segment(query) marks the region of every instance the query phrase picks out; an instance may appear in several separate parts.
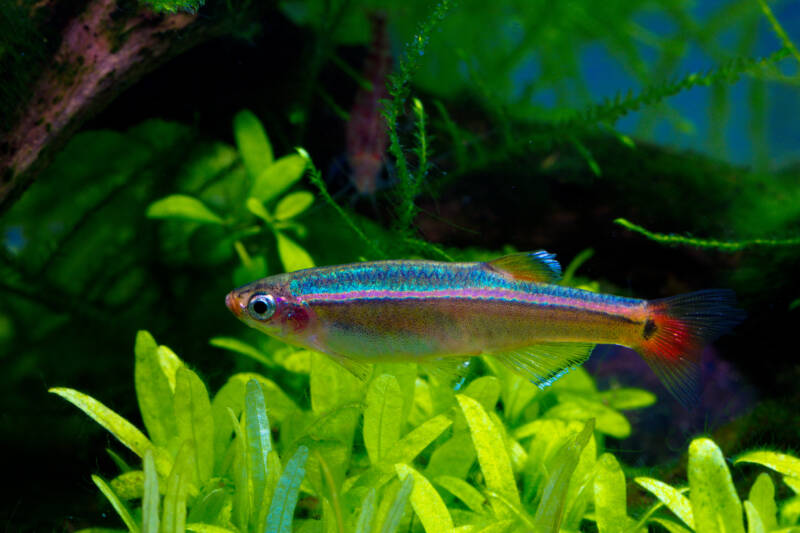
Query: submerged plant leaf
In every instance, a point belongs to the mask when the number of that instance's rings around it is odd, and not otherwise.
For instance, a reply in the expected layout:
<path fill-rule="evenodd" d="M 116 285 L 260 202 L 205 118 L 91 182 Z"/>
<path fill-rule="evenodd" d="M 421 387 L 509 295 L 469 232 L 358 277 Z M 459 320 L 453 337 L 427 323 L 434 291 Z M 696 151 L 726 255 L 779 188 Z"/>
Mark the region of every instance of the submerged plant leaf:
<path fill-rule="evenodd" d="M 769 451 L 751 451 L 738 456 L 733 463 L 738 464 L 743 462 L 759 464 L 782 474 L 800 479 L 800 458 L 795 457 L 785 454 Z"/>
<path fill-rule="evenodd" d="M 484 476 L 487 488 L 503 497 L 512 505 L 516 507 L 520 507 L 520 499 L 509 457 L 503 440 L 494 424 L 478 401 L 459 393 L 456 398 L 467 420 L 479 463 Z M 493 499 L 493 507 L 497 515 L 502 518 L 511 517 L 508 510 L 503 504 L 497 504 Z"/>
<path fill-rule="evenodd" d="M 759 515 L 767 532 L 777 528 L 777 506 L 775 500 L 775 488 L 769 474 L 761 472 L 751 487 L 749 494 L 749 500 Z"/>
<path fill-rule="evenodd" d="M 305 475 L 305 466 L 310 450 L 305 446 L 300 446 L 287 464 L 276 486 L 268 514 L 265 533 L 291 533 L 293 516 L 299 495 L 300 486 Z"/>
<path fill-rule="evenodd" d="M 160 496 L 159 489 L 159 482 L 155 467 L 155 463 L 152 450 L 147 450 L 145 454 L 143 463 L 144 477 L 144 488 L 142 500 L 142 533 L 159 533 L 159 526 L 160 522 L 159 511 Z"/>
<path fill-rule="evenodd" d="M 384 515 L 380 533 L 394 533 L 397 529 L 404 514 L 415 480 L 413 476 L 407 476 L 395 491 L 394 496 L 390 501 L 387 497 L 385 501 L 390 502 L 390 504 L 386 510 L 385 514 L 379 512 L 379 516 Z"/>
<path fill-rule="evenodd" d="M 245 167 L 252 179 L 256 177 L 265 169 L 273 164 L 273 155 L 272 148 L 266 133 L 259 119 L 250 110 L 242 110 L 235 115 L 233 122 L 234 135 L 238 149 Z"/>
<path fill-rule="evenodd" d="M 251 358 L 263 364 L 268 367 L 275 367 L 274 362 L 258 349 L 244 342 L 237 338 L 231 337 L 214 337 L 209 340 L 210 345 L 235 352 Z M 253 278 L 248 278 L 252 280 Z"/>
<path fill-rule="evenodd" d="M 190 485 L 192 462 L 192 448 L 187 444 L 182 446 L 177 455 L 172 470 L 167 479 L 163 504 L 163 512 L 161 522 L 161 533 L 184 533 L 187 511 L 187 495 L 190 489 Z"/>
<path fill-rule="evenodd" d="M 146 214 L 149 218 L 174 219 L 178 219 L 201 223 L 222 225 L 224 222 L 222 218 L 211 210 L 201 201 L 191 196 L 180 194 L 173 194 L 155 201 L 147 208 Z"/>
<path fill-rule="evenodd" d="M 286 272 L 291 272 L 314 267 L 314 263 L 307 251 L 279 230 L 275 232 L 277 243 L 279 256 Z"/>
<path fill-rule="evenodd" d="M 134 373 L 136 393 L 140 411 L 144 424 L 154 444 L 177 451 L 178 441 L 178 432 L 173 400 L 174 387 L 170 382 L 170 377 L 162 365 L 157 344 L 148 331 L 139 331 L 136 336 Z"/>
<path fill-rule="evenodd" d="M 694 528 L 694 520 L 692 512 L 692 508 L 690 500 L 683 495 L 680 491 L 667 484 L 655 479 L 643 477 L 638 477 L 633 480 L 655 496 L 690 528 Z"/>
<path fill-rule="evenodd" d="M 484 505 L 487 501 L 485 497 L 474 487 L 467 482 L 459 478 L 445 475 L 437 477 L 434 481 L 462 501 L 468 508 L 474 512 L 481 514 L 486 512 Z"/>
<path fill-rule="evenodd" d="M 139 527 L 125 504 L 120 499 L 114 491 L 103 479 L 96 475 L 92 475 L 92 480 L 112 505 L 112 506 L 128 528 L 130 533 L 139 533 Z"/>
<path fill-rule="evenodd" d="M 414 485 L 410 497 L 413 509 L 422 523 L 426 533 L 447 533 L 454 528 L 453 522 L 446 506 L 432 484 L 421 474 L 410 466 L 403 464 L 399 464 L 395 466 L 398 477 L 403 481 L 409 476 L 414 478 Z"/>
<path fill-rule="evenodd" d="M 194 474 L 192 478 L 203 484 L 211 477 L 214 463 L 214 423 L 211 406 L 205 386 L 197 375 L 186 367 L 180 367 L 176 375 L 176 386 L 174 404 L 179 440 L 190 447 L 193 456 L 191 461 L 194 466 Z"/>
<path fill-rule="evenodd" d="M 366 406 L 364 412 L 364 429 L 363 436 L 365 446 L 371 462 L 375 464 L 379 463 L 395 445 L 400 436 L 403 401 L 399 384 L 394 376 L 387 374 L 382 374 L 373 380 L 369 385 L 366 396 Z"/>
<path fill-rule="evenodd" d="M 367 493 L 366 497 L 362 500 L 360 510 L 356 524 L 355 533 L 371 533 L 372 529 L 372 524 L 374 520 L 376 503 L 376 490 L 372 487 Z"/>
<path fill-rule="evenodd" d="M 689 448 L 688 474 L 690 489 L 690 499 L 697 533 L 717 533 L 721 531 L 728 533 L 744 533 L 742 506 L 731 479 L 731 475 L 720 449 L 711 439 L 699 438 L 692 441 Z"/>
<path fill-rule="evenodd" d="M 308 160 L 297 154 L 290 154 L 279 159 L 272 164 L 264 168 L 257 173 L 250 192 L 250 197 L 255 198 L 261 202 L 266 203 L 275 198 L 294 184 L 303 176 Z"/>
<path fill-rule="evenodd" d="M 312 204 L 314 200 L 314 196 L 310 193 L 306 191 L 298 191 L 287 195 L 280 200 L 275 208 L 275 218 L 280 221 L 287 220 L 300 214 L 307 210 Z"/>
<path fill-rule="evenodd" d="M 626 510 L 626 502 L 625 479 L 623 472 L 613 455 L 606 453 L 599 457 L 596 464 L 596 473 L 594 483 L 595 520 L 600 533 L 611 533 L 623 531 L 630 525 Z"/>
<path fill-rule="evenodd" d="M 251 500 L 255 502 L 261 502 L 265 491 L 267 474 L 267 455 L 272 449 L 269 421 L 267 416 L 263 392 L 257 381 L 251 379 L 246 385 L 245 408 L 245 426 L 249 472 L 249 476 L 251 480 L 253 493 Z"/>

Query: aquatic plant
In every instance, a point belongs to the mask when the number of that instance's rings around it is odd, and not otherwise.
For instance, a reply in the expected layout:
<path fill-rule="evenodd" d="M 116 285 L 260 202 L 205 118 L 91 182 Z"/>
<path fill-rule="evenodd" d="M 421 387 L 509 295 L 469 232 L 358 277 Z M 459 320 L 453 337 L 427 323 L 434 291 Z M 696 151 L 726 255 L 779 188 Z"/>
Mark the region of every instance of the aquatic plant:
<path fill-rule="evenodd" d="M 300 352 L 283 362 L 291 371 L 307 375 L 311 393 L 307 406 L 297 402 L 274 381 L 258 373 L 235 373 L 211 399 L 203 382 L 170 348 L 158 345 L 150 334 L 141 330 L 136 337 L 134 374 L 138 404 L 147 435 L 91 396 L 63 387 L 50 390 L 83 410 L 142 460 L 131 466 L 114 453 L 122 472 L 110 481 L 91 476 L 130 532 L 201 532 L 246 531 L 287 532 L 407 531 L 446 532 L 576 531 L 592 521 L 599 532 L 643 531 L 648 524 L 657 524 L 670 532 L 731 532 L 749 532 L 791 531 L 800 521 L 800 459 L 763 449 L 740 454 L 733 464 L 754 463 L 778 472 L 796 495 L 776 502 L 774 483 L 768 474 L 760 473 L 742 504 L 720 449 L 709 438 L 698 438 L 689 445 L 688 492 L 647 476 L 633 480 L 659 500 L 634 518 L 628 510 L 625 470 L 612 453 L 603 452 L 604 435 L 625 438 L 632 430 L 622 411 L 647 407 L 656 399 L 643 390 L 618 388 L 598 392 L 588 375 L 579 368 L 543 392 L 515 374 L 485 359 L 489 374 L 472 380 L 457 390 L 409 364 L 377 365 L 366 384 L 320 353 Z"/>

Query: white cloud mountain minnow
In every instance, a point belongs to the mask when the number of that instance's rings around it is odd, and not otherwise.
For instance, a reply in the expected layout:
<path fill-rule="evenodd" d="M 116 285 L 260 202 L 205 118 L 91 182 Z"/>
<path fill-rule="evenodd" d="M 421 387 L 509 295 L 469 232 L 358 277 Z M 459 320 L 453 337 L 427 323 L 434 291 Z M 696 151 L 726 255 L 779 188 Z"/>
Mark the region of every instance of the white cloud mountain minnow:
<path fill-rule="evenodd" d="M 370 373 L 366 363 L 382 361 L 408 361 L 437 364 L 458 364 L 471 356 L 490 355 L 544 388 L 571 368 L 584 362 L 596 344 L 616 344 L 631 347 L 643 357 L 672 393 L 685 403 L 691 403 L 696 366 L 703 346 L 742 321 L 744 312 L 734 307 L 734 296 L 731 290 L 705 290 L 657 300 L 626 298 L 555 285 L 562 270 L 553 255 L 543 251 L 512 254 L 489 262 L 377 261 L 309 269 L 268 277 L 231 291 L 226 298 L 227 307 L 243 322 L 285 342 L 326 353 L 362 379 Z"/>

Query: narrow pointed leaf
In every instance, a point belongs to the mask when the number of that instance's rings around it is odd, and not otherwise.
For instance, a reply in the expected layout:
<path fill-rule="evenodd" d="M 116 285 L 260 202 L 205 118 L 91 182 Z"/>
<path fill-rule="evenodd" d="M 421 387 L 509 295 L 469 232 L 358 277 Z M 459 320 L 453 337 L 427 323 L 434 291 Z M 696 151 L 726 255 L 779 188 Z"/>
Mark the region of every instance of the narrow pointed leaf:
<path fill-rule="evenodd" d="M 265 131 L 259 119 L 250 110 L 243 110 L 235 115 L 233 123 L 234 134 L 237 146 L 245 167 L 252 179 L 256 177 L 265 169 L 273 164 L 273 155 L 272 148 Z"/>
<path fill-rule="evenodd" d="M 309 452 L 307 446 L 300 446 L 287 464 L 279 480 L 273 496 L 267 520 L 266 533 L 291 533 L 292 524 L 295 507 L 298 499 L 300 486 L 305 475 L 305 464 L 308 458 Z"/>
<path fill-rule="evenodd" d="M 385 517 L 381 528 L 380 533 L 395 533 L 404 514 L 408 500 L 413 488 L 414 482 L 413 476 L 407 476 L 398 489 Z"/>
<path fill-rule="evenodd" d="M 371 533 L 376 509 L 376 490 L 373 488 L 368 491 L 366 496 L 362 501 L 360 510 L 356 525 L 355 533 Z"/>
<path fill-rule="evenodd" d="M 459 499 L 471 510 L 476 513 L 482 514 L 486 512 L 486 508 L 484 506 L 486 502 L 486 498 L 474 487 L 462 479 L 447 475 L 437 477 L 434 481 L 439 485 L 447 490 Z"/>
<path fill-rule="evenodd" d="M 429 445 L 443 433 L 447 428 L 451 426 L 452 421 L 444 415 L 439 415 L 432 418 L 405 435 L 402 439 L 399 440 L 393 448 L 389 450 L 384 461 L 391 464 L 402 463 L 410 463 Z"/>
<path fill-rule="evenodd" d="M 165 218 L 178 219 L 201 223 L 222 225 L 224 222 L 222 218 L 211 210 L 199 200 L 191 196 L 179 194 L 174 194 L 157 200 L 149 205 L 146 212 L 147 217 L 152 218 Z"/>
<path fill-rule="evenodd" d="M 766 533 L 767 531 L 763 521 L 758 511 L 751 501 L 746 500 L 743 505 L 747 521 L 747 533 Z"/>
<path fill-rule="evenodd" d="M 693 530 L 688 529 L 676 522 L 669 519 L 666 519 L 657 517 L 651 519 L 651 521 L 660 525 L 670 533 L 693 533 Z"/>
<path fill-rule="evenodd" d="M 269 367 L 274 367 L 275 363 L 270 359 L 266 355 L 256 348 L 236 338 L 230 337 L 215 337 L 209 340 L 210 345 L 235 352 L 251 358 Z"/>
<path fill-rule="evenodd" d="M 143 467 L 145 479 L 144 482 L 144 492 L 142 500 L 142 533 L 159 533 L 159 525 L 160 521 L 159 512 L 160 495 L 159 491 L 158 478 L 156 471 L 154 458 L 152 450 L 147 450 L 145 454 Z"/>
<path fill-rule="evenodd" d="M 744 533 L 742 506 L 731 479 L 731 475 L 721 451 L 714 442 L 706 438 L 698 438 L 691 442 L 689 449 L 688 474 L 690 489 L 690 498 L 697 533 Z"/>
<path fill-rule="evenodd" d="M 254 494 L 254 501 L 259 501 L 264 492 L 266 480 L 266 467 L 267 455 L 272 448 L 269 421 L 267 417 L 263 392 L 257 381 L 251 379 L 246 386 L 245 413 L 245 430 L 246 434 L 249 471 L 251 477 Z"/>
<path fill-rule="evenodd" d="M 130 512 L 114 491 L 103 479 L 95 475 L 91 475 L 92 479 L 95 484 L 101 491 L 123 521 L 128 529 L 132 533 L 139 533 L 139 528 L 136 522 L 133 518 Z"/>
<path fill-rule="evenodd" d="M 372 465 L 379 463 L 395 445 L 399 439 L 401 427 L 400 426 L 403 407 L 403 400 L 399 384 L 395 377 L 387 374 L 383 374 L 374 379 L 370 384 L 366 396 L 366 407 L 364 411 L 363 433 L 364 443 Z"/>
<path fill-rule="evenodd" d="M 196 473 L 191 477 L 198 479 L 199 484 L 205 483 L 212 475 L 214 459 L 214 424 L 211 406 L 205 386 L 197 375 L 186 367 L 181 367 L 177 372 L 177 380 L 174 405 L 179 437 L 180 442 L 189 443 L 193 453 Z"/>
<path fill-rule="evenodd" d="M 161 524 L 161 533 L 184 533 L 185 527 L 187 510 L 186 506 L 191 476 L 192 458 L 191 448 L 187 445 L 183 445 L 176 456 L 172 471 L 168 477 L 165 491 Z"/>
<path fill-rule="evenodd" d="M 753 451 L 742 454 L 735 459 L 734 464 L 738 464 L 743 462 L 759 464 L 780 473 L 784 475 L 800 478 L 800 458 L 794 457 L 789 455 L 768 451 Z"/>
<path fill-rule="evenodd" d="M 459 394 L 456 398 L 467 420 L 479 463 L 488 489 L 502 496 L 516 507 L 520 507 L 520 500 L 510 460 L 502 437 L 488 415 L 479 402 L 467 396 Z M 500 518 L 511 517 L 506 507 L 493 501 L 493 507 Z"/>
<path fill-rule="evenodd" d="M 638 477 L 633 480 L 642 487 L 651 493 L 657 498 L 690 528 L 694 529 L 694 520 L 692 512 L 691 502 L 678 490 L 667 484 L 655 479 L 643 477 Z"/>
<path fill-rule="evenodd" d="M 426 533 L 447 533 L 454 528 L 452 519 L 448 510 L 440 495 L 429 481 L 421 474 L 410 466 L 403 464 L 399 464 L 395 466 L 398 476 L 402 481 L 411 476 L 414 480 L 414 485 L 410 497 L 411 502 L 415 512 L 422 523 Z"/>
<path fill-rule="evenodd" d="M 236 531 L 231 529 L 215 525 L 203 523 L 187 523 L 186 526 L 186 530 L 196 533 L 237 533 Z"/>
<path fill-rule="evenodd" d="M 173 388 L 170 384 L 169 378 L 162 367 L 158 347 L 152 336 L 146 331 L 138 331 L 135 346 L 135 363 L 134 374 L 136 394 L 143 422 L 154 444 L 165 447 L 173 448 L 172 452 L 177 451 L 178 444 L 177 439 L 178 434 L 173 402 Z"/>

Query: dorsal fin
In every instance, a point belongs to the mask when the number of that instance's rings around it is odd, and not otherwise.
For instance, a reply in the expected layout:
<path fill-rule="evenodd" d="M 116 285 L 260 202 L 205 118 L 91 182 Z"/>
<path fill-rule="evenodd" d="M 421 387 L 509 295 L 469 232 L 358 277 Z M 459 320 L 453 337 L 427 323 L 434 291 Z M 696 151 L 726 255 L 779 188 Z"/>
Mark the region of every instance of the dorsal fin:
<path fill-rule="evenodd" d="M 487 263 L 491 268 L 517 279 L 543 283 L 555 283 L 560 279 L 562 270 L 559 262 L 555 259 L 555 255 L 543 250 L 532 252 L 522 252 L 508 255 L 498 258 Z"/>

